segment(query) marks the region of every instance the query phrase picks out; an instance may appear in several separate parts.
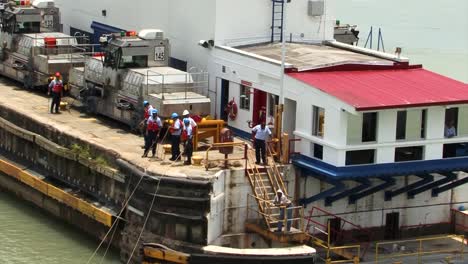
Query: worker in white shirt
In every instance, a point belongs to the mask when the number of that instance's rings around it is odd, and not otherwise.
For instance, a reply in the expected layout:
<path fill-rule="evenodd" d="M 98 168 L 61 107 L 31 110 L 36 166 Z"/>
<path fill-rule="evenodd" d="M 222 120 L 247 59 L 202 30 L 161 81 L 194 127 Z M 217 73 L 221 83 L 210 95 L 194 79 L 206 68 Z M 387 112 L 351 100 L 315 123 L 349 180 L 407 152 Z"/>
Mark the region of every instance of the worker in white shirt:
<path fill-rule="evenodd" d="M 187 158 L 187 159 L 184 163 L 184 165 L 191 165 L 191 160 L 193 153 L 193 129 L 191 124 L 189 118 L 184 118 L 183 120 L 184 126 L 184 130 L 182 133 L 182 139 L 184 143 L 184 151 Z"/>
<path fill-rule="evenodd" d="M 179 118 L 178 114 L 174 112 L 171 116 L 171 117 L 173 121 L 172 125 L 169 127 L 169 131 L 171 135 L 171 149 L 172 157 L 169 159 L 172 161 L 177 161 L 181 159 L 180 156 L 181 155 L 180 151 L 180 147 L 181 133 L 183 129 L 183 123 Z"/>
<path fill-rule="evenodd" d="M 187 118 L 190 122 L 190 126 L 191 124 L 193 131 L 197 127 L 197 123 L 190 117 L 190 112 L 188 110 L 184 110 L 182 116 L 183 114 L 183 120 Z"/>
<path fill-rule="evenodd" d="M 286 216 L 287 214 L 287 229 L 286 227 L 287 232 L 289 232 L 291 228 L 292 221 L 290 220 L 292 217 L 292 209 L 290 208 L 292 205 L 291 201 L 284 194 L 281 189 L 278 189 L 275 197 L 273 202 L 276 206 L 280 207 L 280 212 L 277 231 L 281 233 L 283 225 L 285 214 Z M 287 210 L 286 214 L 285 213 Z"/>
<path fill-rule="evenodd" d="M 444 132 L 444 136 L 447 138 L 451 138 L 455 136 L 456 136 L 456 130 L 453 119 L 451 120 L 446 124 Z"/>
<path fill-rule="evenodd" d="M 262 160 L 264 165 L 267 165 L 266 154 L 266 142 L 271 134 L 270 128 L 265 125 L 265 122 L 262 122 L 262 123 L 256 126 L 252 129 L 252 133 L 255 133 L 255 141 L 256 163 L 257 165 L 260 164 L 260 157 Z"/>

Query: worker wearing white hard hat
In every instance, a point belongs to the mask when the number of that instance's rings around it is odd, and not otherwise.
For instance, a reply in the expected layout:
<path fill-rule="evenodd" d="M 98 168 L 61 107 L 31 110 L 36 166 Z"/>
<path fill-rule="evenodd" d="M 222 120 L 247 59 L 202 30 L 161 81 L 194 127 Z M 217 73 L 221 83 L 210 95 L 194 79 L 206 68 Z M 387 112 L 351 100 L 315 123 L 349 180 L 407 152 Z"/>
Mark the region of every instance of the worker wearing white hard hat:
<path fill-rule="evenodd" d="M 194 129 L 197 127 L 197 123 L 190 117 L 190 112 L 188 110 L 184 110 L 182 116 L 183 114 L 183 119 L 186 119 L 187 118 L 190 122 L 191 127 Z"/>

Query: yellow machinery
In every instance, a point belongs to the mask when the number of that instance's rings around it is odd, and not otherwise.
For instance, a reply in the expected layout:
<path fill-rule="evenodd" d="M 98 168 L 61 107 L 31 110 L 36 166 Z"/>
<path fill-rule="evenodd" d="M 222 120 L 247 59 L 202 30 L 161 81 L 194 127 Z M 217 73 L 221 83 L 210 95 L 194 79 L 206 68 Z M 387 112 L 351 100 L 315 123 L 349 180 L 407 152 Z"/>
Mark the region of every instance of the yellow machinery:
<path fill-rule="evenodd" d="M 194 151 L 197 151 L 199 141 L 202 140 L 207 139 L 211 137 L 213 138 L 213 143 L 219 143 L 220 141 L 220 136 L 221 130 L 224 126 L 225 121 L 223 120 L 209 120 L 203 119 L 201 122 L 197 123 L 197 127 L 195 135 L 193 141 Z"/>

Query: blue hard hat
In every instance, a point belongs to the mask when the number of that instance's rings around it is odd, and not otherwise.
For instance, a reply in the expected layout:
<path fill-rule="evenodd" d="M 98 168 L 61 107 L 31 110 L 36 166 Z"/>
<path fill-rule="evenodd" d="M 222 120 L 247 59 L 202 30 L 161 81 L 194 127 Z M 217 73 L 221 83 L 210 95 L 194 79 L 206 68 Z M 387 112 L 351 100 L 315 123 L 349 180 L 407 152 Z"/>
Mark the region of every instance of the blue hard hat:
<path fill-rule="evenodd" d="M 143 106 L 145 106 L 149 104 L 149 102 L 148 101 L 144 101 L 143 104 Z"/>
<path fill-rule="evenodd" d="M 184 118 L 183 120 L 184 124 L 189 124 L 190 122 L 191 121 L 187 118 Z"/>
<path fill-rule="evenodd" d="M 151 114 L 158 114 L 158 110 L 156 109 L 152 109 Z"/>
<path fill-rule="evenodd" d="M 172 113 L 171 118 L 178 118 L 178 114 L 176 113 Z"/>

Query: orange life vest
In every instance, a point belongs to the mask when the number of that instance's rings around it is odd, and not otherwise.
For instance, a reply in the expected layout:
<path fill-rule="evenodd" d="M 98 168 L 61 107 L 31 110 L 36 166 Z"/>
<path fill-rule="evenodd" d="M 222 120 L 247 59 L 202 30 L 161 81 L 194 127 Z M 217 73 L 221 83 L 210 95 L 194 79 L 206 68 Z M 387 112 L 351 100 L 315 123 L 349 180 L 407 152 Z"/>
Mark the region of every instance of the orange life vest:
<path fill-rule="evenodd" d="M 154 120 L 150 119 L 149 121 L 148 119 L 148 123 L 147 130 L 150 131 L 157 131 L 159 130 L 159 126 L 157 122 L 157 120 Z"/>

